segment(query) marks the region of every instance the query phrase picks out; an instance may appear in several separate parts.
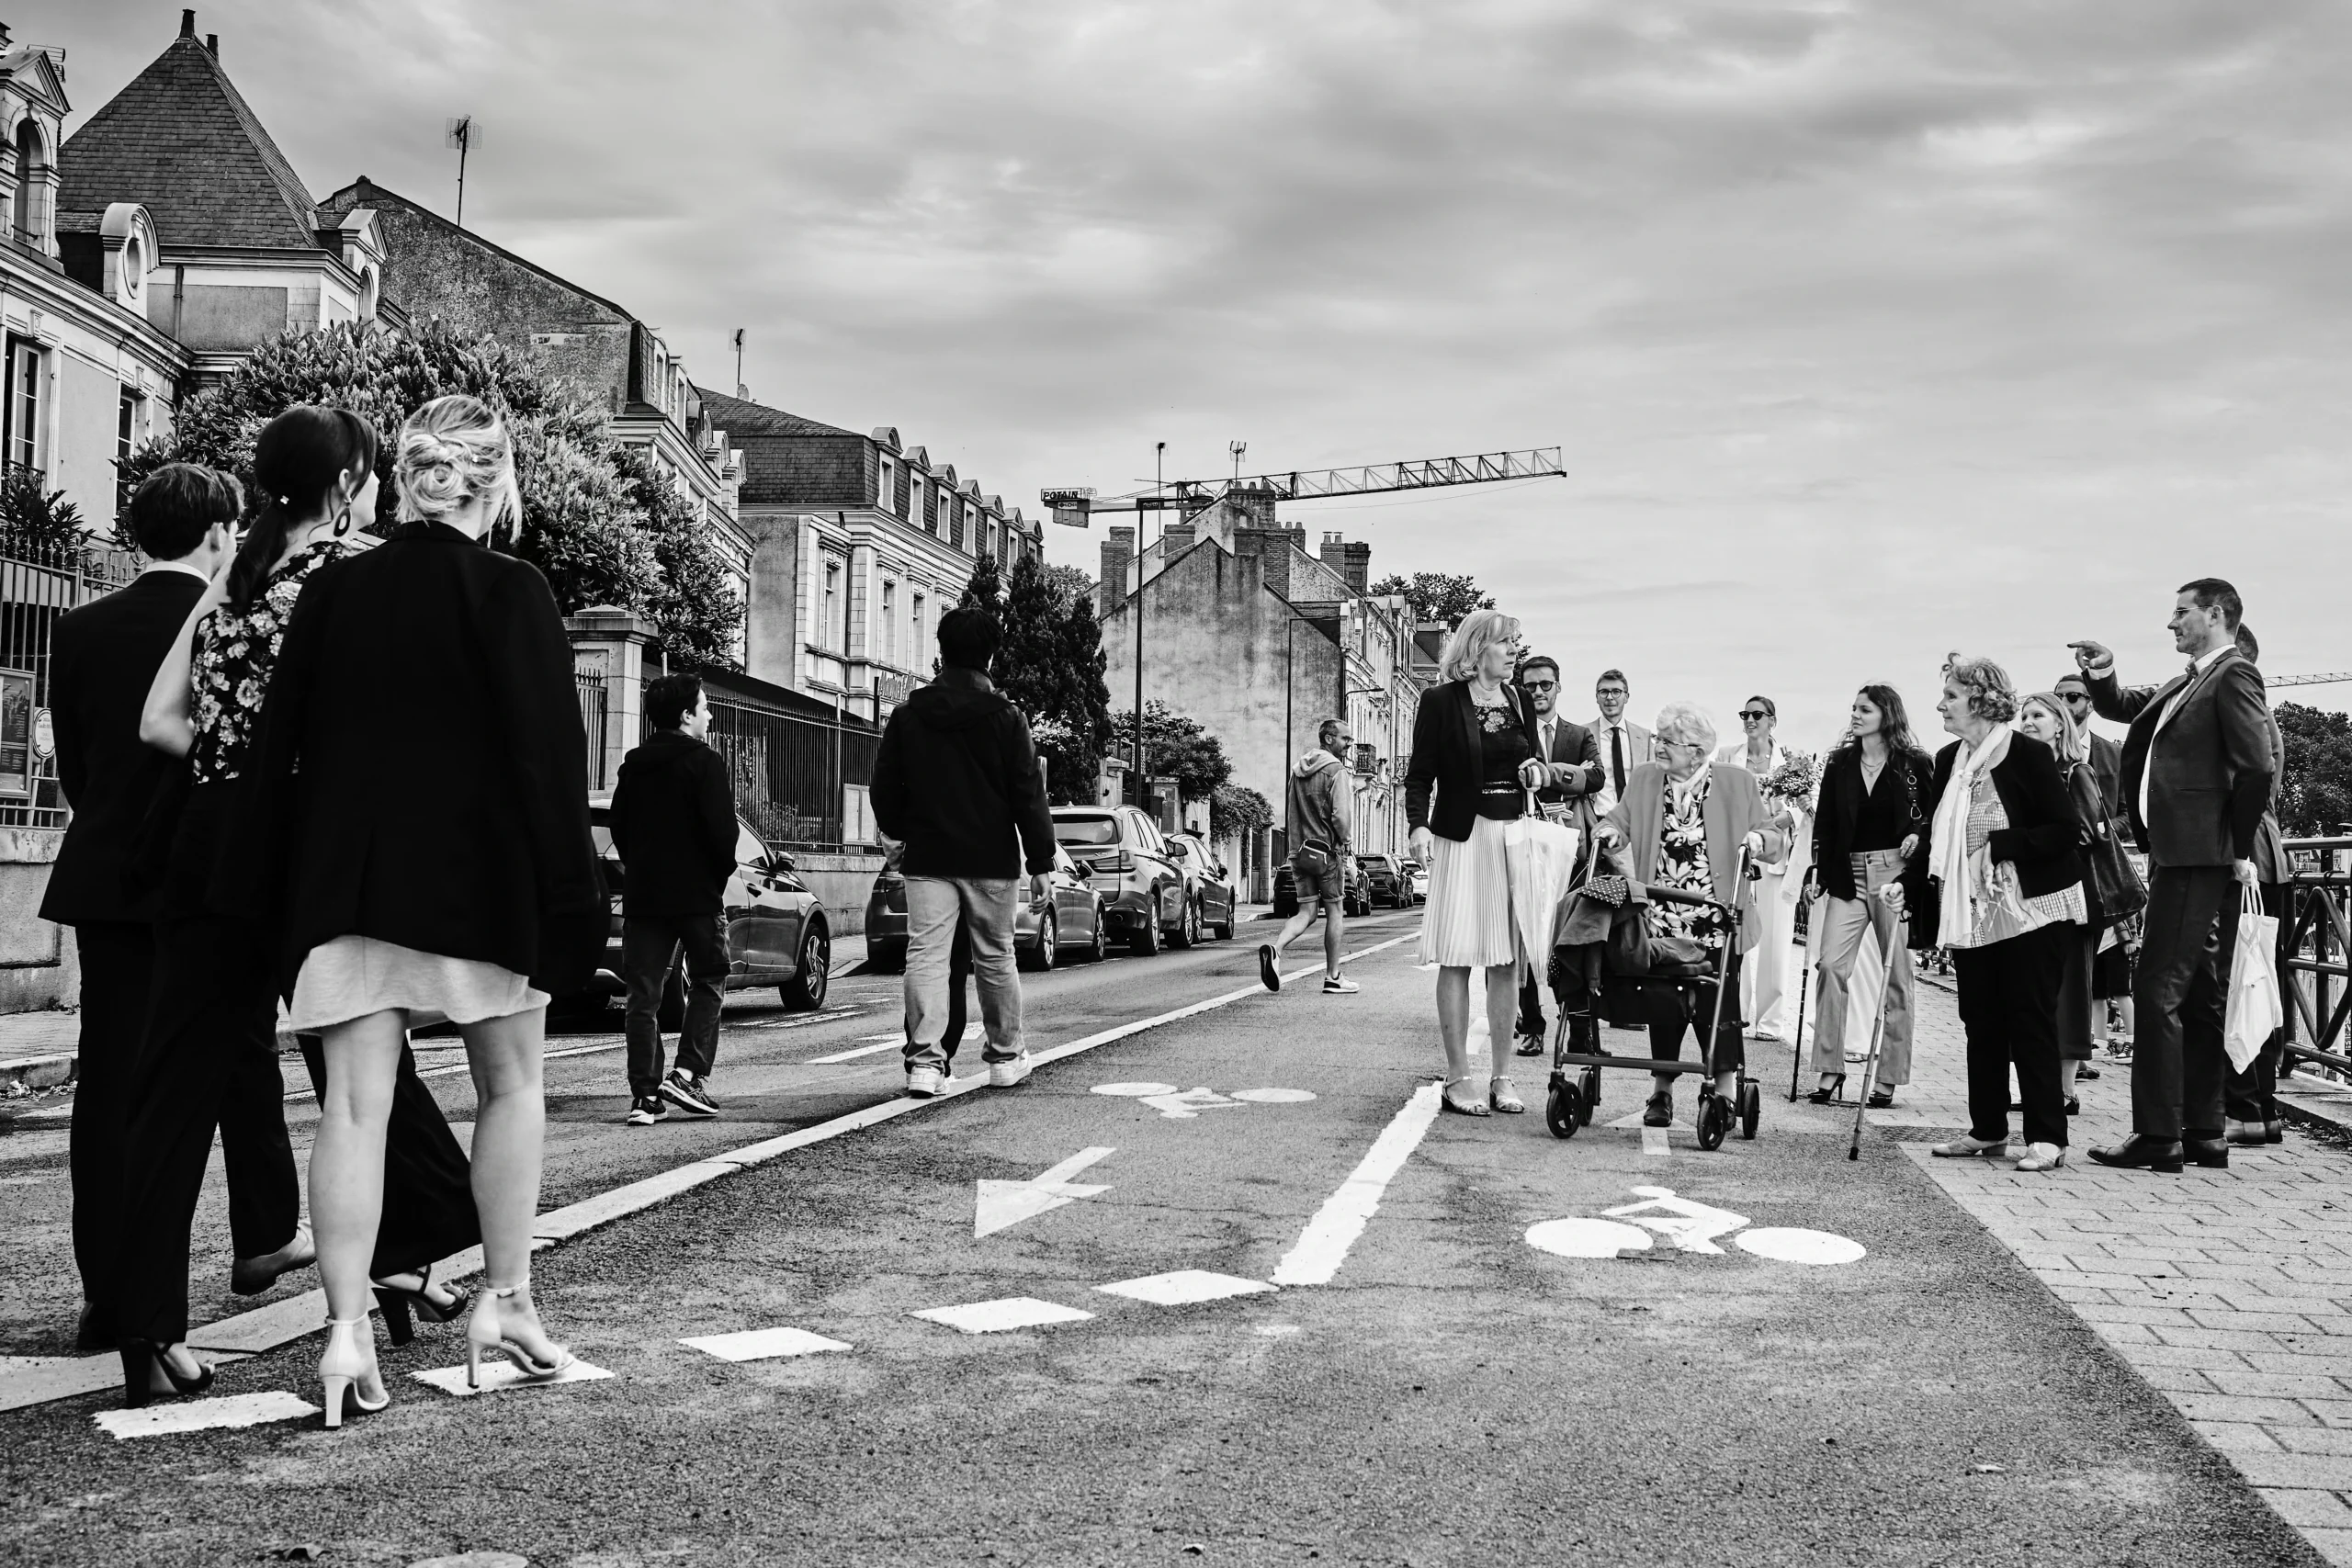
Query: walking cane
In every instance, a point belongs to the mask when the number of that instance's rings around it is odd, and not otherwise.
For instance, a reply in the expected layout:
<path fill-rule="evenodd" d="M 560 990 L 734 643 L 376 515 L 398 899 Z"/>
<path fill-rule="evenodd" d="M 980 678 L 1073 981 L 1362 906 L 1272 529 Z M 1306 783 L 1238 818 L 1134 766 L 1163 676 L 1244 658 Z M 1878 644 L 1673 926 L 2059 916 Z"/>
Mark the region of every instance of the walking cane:
<path fill-rule="evenodd" d="M 1886 995 L 1892 983 L 1891 964 L 1887 940 L 1882 937 L 1880 944 L 1883 982 L 1862 1077 L 1862 1090 L 1856 1100 L 1854 1122 L 1848 1157 L 1849 1161 L 1859 1161 L 1859 1148 L 1871 1085 L 1873 1081 L 1885 1024 Z M 1875 935 L 1878 923 L 1874 909 L 1871 925 Z"/>
<path fill-rule="evenodd" d="M 1808 868 L 1805 884 L 1799 887 L 1796 925 L 1804 928 L 1805 961 L 1801 966 L 1800 1002 L 1792 1042 L 1792 1079 L 1787 1101 L 1792 1105 L 1799 1098 L 1799 1084 L 1804 1058 L 1804 1023 L 1810 976 L 1812 972 L 1810 936 L 1811 900 L 1808 897 L 1812 873 Z"/>

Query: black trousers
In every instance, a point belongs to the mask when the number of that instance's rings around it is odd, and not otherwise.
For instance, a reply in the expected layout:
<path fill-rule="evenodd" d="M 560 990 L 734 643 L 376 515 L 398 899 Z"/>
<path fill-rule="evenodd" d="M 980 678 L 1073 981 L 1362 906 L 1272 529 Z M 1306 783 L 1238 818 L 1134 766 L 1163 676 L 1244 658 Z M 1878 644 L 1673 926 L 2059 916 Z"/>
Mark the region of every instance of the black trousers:
<path fill-rule="evenodd" d="M 1569 1049 L 1579 1054 L 1599 1054 L 1600 1009 L 1603 975 L 1603 952 L 1598 944 L 1554 949 L 1546 964 L 1546 978 L 1561 1013 L 1569 1021 Z M 1532 1011 L 1533 1028 L 1529 1030 L 1530 1010 L 1523 987 L 1520 1030 L 1545 1038 L 1540 1008 Z"/>
<path fill-rule="evenodd" d="M 1695 982 L 1646 979 L 1640 982 L 1653 1060 L 1678 1059 L 1686 1031 L 1702 1048 L 1708 1020 L 1716 1015 L 1713 981 Z M 1744 1067 L 1745 1030 L 1737 1000 L 1743 955 L 1734 953 L 1730 957 L 1711 1066 L 1716 1074 Z"/>
<path fill-rule="evenodd" d="M 2229 866 L 2159 867 L 2151 875 L 2142 950 L 2134 971 L 2135 1035 L 2132 1083 L 2133 1131 L 2155 1138 L 2222 1137 L 2224 1128 L 2224 1094 L 2229 1070 L 2223 1034 L 2229 966 L 2238 922 L 2240 892 Z"/>
<path fill-rule="evenodd" d="M 657 1095 L 663 1074 L 663 1044 L 658 1014 L 661 997 L 683 947 L 685 1009 L 676 1049 L 676 1069 L 696 1078 L 707 1075 L 714 1065 L 729 965 L 724 914 L 666 919 L 629 916 L 624 921 L 624 977 L 628 989 L 625 1022 L 628 1077 L 633 1099 Z"/>
<path fill-rule="evenodd" d="M 2080 941 L 2080 926 L 2062 921 L 1984 947 L 1952 949 L 1960 1012 L 1965 1033 L 1972 1137 L 2000 1142 L 2007 1139 L 2010 1068 L 2015 1066 L 2025 1139 L 2029 1142 L 2067 1145 L 2057 1011 L 2067 943 Z"/>
<path fill-rule="evenodd" d="M 1520 991 L 1516 1031 L 1521 1035 L 1542 1039 L 1546 1038 L 1546 1025 L 1541 1003 L 1541 993 L 1534 965 L 1531 964 L 1527 966 Z"/>
<path fill-rule="evenodd" d="M 283 1114 L 284 1086 L 275 1043 L 276 999 L 249 928 L 239 922 L 200 918 L 168 919 L 156 927 L 153 999 L 129 1086 L 116 1269 L 118 1333 L 170 1344 L 187 1337 L 190 1232 L 217 1127 L 224 1151 L 232 1247 L 241 1258 L 273 1253 L 294 1236 L 300 1217 L 300 1187 Z"/>
<path fill-rule="evenodd" d="M 2279 1120 L 2275 1096 L 2276 1081 L 2283 1054 L 2284 1028 L 2271 1034 L 2254 1061 L 2242 1072 L 2232 1069 L 2225 1089 L 2225 1110 L 2229 1120 L 2265 1122 Z M 2265 913 L 2284 919 L 2288 889 L 2280 885 L 2265 883 L 2260 886 Z M 2282 962 L 2277 964 L 2283 1009 L 2291 1009 L 2293 1002 L 2285 995 L 2287 972 Z M 2279 934 L 2282 950 L 2291 935 L 2282 925 Z M 2274 956 L 2283 960 L 2283 951 Z"/>
<path fill-rule="evenodd" d="M 117 1293 L 115 1283 L 121 1209 L 121 1179 L 133 1063 L 144 1028 L 151 995 L 155 947 L 153 927 L 146 922 L 87 923 L 75 928 L 82 972 L 83 1005 L 77 1055 L 77 1074 L 69 1138 L 69 1163 L 73 1201 L 73 1240 L 85 1298 L 110 1314 Z"/>
<path fill-rule="evenodd" d="M 417 1076 L 413 1051 L 403 1043 L 387 1131 L 383 1202 L 369 1274 L 376 1279 L 414 1271 L 481 1243 L 478 1212 L 470 1190 L 470 1165 L 432 1093 Z M 313 1089 L 323 1101 L 328 1078 L 321 1039 L 308 1034 L 299 1037 L 301 1053 Z"/>

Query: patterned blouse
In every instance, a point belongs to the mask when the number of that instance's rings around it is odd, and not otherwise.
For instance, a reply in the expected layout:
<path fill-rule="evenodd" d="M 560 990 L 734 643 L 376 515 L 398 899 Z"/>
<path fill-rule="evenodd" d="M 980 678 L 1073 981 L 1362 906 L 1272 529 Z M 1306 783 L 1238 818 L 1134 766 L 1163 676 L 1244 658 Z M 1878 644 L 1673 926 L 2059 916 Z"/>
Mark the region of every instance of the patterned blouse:
<path fill-rule="evenodd" d="M 225 604 L 213 610 L 198 626 L 193 661 L 191 717 L 195 737 L 190 757 L 192 781 L 200 785 L 236 778 L 244 764 L 286 628 L 305 582 L 318 569 L 351 552 L 347 542 L 331 538 L 313 543 L 277 568 L 254 599 L 241 610 Z"/>
<path fill-rule="evenodd" d="M 2010 824 L 1988 768 L 1980 773 L 1971 792 L 1966 827 L 1971 886 L 1968 894 L 1975 908 L 1973 929 L 1964 940 L 1951 940 L 1951 946 L 1972 949 L 1985 947 L 2057 922 L 2088 923 L 2087 905 L 2080 881 L 2051 895 L 2024 897 L 2014 864 L 1993 861 L 1985 852 L 1991 834 L 2007 829 Z"/>
<path fill-rule="evenodd" d="M 1684 795 L 1669 781 L 1665 787 L 1660 850 L 1656 874 L 1657 884 L 1711 898 L 1716 897 L 1706 840 L 1704 807 L 1712 785 L 1712 767 Z M 1711 949 L 1720 947 L 1729 928 L 1721 910 L 1712 908 L 1650 901 L 1645 907 L 1646 930 L 1650 935 L 1696 939 Z"/>

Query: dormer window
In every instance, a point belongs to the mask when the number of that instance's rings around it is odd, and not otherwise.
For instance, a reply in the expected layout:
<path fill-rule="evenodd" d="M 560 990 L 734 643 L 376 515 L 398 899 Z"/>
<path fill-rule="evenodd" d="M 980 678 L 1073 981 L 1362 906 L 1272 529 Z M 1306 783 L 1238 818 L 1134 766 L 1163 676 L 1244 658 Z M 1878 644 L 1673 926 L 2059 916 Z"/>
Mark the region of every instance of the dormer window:
<path fill-rule="evenodd" d="M 9 218 L 12 234 L 20 243 L 46 253 L 50 250 L 50 187 L 51 178 L 45 141 L 39 122 L 29 117 L 19 122 L 15 134 L 13 147 L 17 180 Z"/>

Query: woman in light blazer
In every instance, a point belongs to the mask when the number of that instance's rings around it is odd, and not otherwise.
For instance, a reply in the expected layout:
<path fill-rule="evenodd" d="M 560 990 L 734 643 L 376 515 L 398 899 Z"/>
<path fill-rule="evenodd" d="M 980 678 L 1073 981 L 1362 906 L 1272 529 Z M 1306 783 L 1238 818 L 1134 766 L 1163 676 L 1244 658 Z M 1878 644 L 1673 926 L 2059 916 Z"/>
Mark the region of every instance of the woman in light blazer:
<path fill-rule="evenodd" d="M 1795 940 L 1796 910 L 1811 863 L 1810 801 L 1780 797 L 1765 787 L 1765 798 L 1775 826 L 1790 835 L 1792 848 L 1784 864 L 1764 867 L 1758 889 L 1758 906 L 1764 921 L 1763 934 L 1742 972 L 1741 1010 L 1757 1039 L 1779 1042 L 1795 1030 L 1795 999 L 1803 956 Z M 1777 707 L 1770 698 L 1758 694 L 1742 705 L 1740 714 L 1745 738 L 1723 747 L 1714 761 L 1744 768 L 1764 787 L 1789 757 L 1776 737 Z"/>

